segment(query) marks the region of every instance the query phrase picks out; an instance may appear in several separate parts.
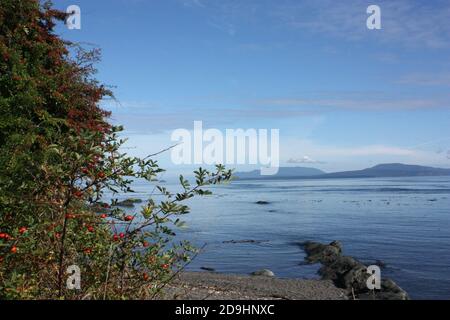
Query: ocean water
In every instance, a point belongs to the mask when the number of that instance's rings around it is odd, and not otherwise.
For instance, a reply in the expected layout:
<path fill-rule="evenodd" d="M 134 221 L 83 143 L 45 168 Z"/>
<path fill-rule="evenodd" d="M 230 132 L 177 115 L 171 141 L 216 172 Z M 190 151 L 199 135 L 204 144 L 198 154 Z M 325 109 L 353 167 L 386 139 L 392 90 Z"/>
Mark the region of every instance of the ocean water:
<path fill-rule="evenodd" d="M 322 242 L 341 241 L 344 246 L 344 253 L 358 259 L 367 264 L 372 264 L 378 259 L 387 264 L 381 271 L 383 277 L 391 278 L 407 291 L 413 299 L 450 299 L 450 177 L 411 177 L 405 178 L 341 179 L 319 180 L 235 181 L 229 185 L 213 187 L 214 195 L 190 200 L 191 213 L 183 217 L 189 227 L 178 232 L 177 237 L 190 240 L 199 247 L 205 244 L 205 248 L 187 268 L 198 271 L 203 267 L 214 268 L 217 272 L 247 274 L 262 268 L 270 269 L 280 278 L 319 278 L 317 272 L 319 265 L 309 265 L 304 262 L 305 255 L 298 243 L 309 240 Z M 146 199 L 154 188 L 146 183 L 136 183 L 136 196 Z M 231 240 L 254 240 L 258 243 L 224 243 Z M 269 201 L 268 205 L 258 205 L 256 201 Z M 176 188 L 168 183 L 167 188 Z M 158 195 L 153 194 L 157 201 Z"/>

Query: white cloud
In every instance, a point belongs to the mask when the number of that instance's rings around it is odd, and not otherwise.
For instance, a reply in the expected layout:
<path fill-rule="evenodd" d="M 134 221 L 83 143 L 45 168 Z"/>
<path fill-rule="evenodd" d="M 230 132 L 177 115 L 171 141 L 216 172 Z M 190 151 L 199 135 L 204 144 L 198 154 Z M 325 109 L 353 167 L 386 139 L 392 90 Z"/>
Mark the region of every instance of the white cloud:
<path fill-rule="evenodd" d="M 316 142 L 308 139 L 299 139 L 292 137 L 283 139 L 280 142 L 281 159 L 296 159 L 298 154 L 307 154 L 309 159 L 318 159 L 322 162 L 320 167 L 327 171 L 352 170 L 382 163 L 387 163 L 398 162 L 411 164 L 430 165 L 443 166 L 448 160 L 442 155 L 437 155 L 434 151 L 383 144 L 375 145 L 362 145 L 342 146 Z"/>
<path fill-rule="evenodd" d="M 289 158 L 291 159 L 287 160 L 287 163 L 294 164 L 298 164 L 303 163 L 303 164 L 307 163 L 312 164 L 321 164 L 325 162 L 318 161 L 313 159 L 308 156 L 304 156 L 300 158 Z"/>

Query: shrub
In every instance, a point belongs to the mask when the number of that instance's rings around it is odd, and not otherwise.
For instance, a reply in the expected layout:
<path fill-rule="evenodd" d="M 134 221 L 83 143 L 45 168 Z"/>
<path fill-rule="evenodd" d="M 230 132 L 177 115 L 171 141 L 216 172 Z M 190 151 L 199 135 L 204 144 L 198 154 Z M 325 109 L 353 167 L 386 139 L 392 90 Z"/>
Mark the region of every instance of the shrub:
<path fill-rule="evenodd" d="M 121 127 L 111 126 L 107 121 L 108 113 L 98 106 L 101 100 L 113 96 L 109 90 L 94 79 L 95 65 L 99 57 L 98 50 L 87 51 L 76 45 L 63 41 L 53 31 L 56 22 L 65 20 L 65 14 L 52 9 L 49 3 L 40 4 L 38 0 L 1 0 L 0 12 L 0 299 L 121 299 L 154 298 L 190 258 L 195 249 L 187 242 L 173 243 L 173 228 L 182 224 L 180 216 L 190 212 L 184 201 L 196 195 L 210 194 L 204 186 L 230 180 L 231 172 L 219 164 L 213 173 L 201 168 L 195 172 L 195 184 L 191 187 L 187 180 L 180 176 L 181 191 L 174 194 L 162 187 L 157 187 L 165 198 L 157 203 L 151 199 L 140 210 L 130 215 L 115 205 L 116 200 L 105 203 L 105 192 L 132 192 L 131 185 L 135 179 L 157 181 L 158 174 L 163 171 L 152 157 L 142 159 L 121 153 L 120 148 L 125 141 L 118 138 Z M 72 264 L 81 268 L 81 290 L 66 290 L 67 268 Z"/>

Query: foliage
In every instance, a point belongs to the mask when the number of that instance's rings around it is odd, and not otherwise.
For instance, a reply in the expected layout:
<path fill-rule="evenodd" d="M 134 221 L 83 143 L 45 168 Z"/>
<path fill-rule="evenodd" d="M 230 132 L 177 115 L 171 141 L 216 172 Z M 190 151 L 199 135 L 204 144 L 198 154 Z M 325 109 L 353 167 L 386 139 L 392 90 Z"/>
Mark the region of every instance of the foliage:
<path fill-rule="evenodd" d="M 35 0 L 1 0 L 0 4 L 0 299 L 114 299 L 155 298 L 160 290 L 189 259 L 194 249 L 187 242 L 173 243 L 173 227 L 182 225 L 180 216 L 190 212 L 184 202 L 195 195 L 205 195 L 210 193 L 204 186 L 230 180 L 231 172 L 219 164 L 213 173 L 200 168 L 195 174 L 197 180 L 192 188 L 186 178 L 180 177 L 181 192 L 174 194 L 159 185 L 158 189 L 165 198 L 157 203 L 152 198 L 137 212 L 130 215 L 115 205 L 116 201 L 104 202 L 106 192 L 132 192 L 131 185 L 136 178 L 156 182 L 159 173 L 163 171 L 152 157 L 142 159 L 122 154 L 119 149 L 125 141 L 118 138 L 121 127 L 113 127 L 106 121 L 109 114 L 97 106 L 101 100 L 113 96 L 108 89 L 96 81 L 94 65 L 99 56 L 98 50 L 86 51 L 78 46 L 61 40 L 54 32 L 55 22 L 65 20 L 65 14 Z M 78 265 L 82 273 L 81 290 L 66 290 L 67 267 L 71 265 Z"/>

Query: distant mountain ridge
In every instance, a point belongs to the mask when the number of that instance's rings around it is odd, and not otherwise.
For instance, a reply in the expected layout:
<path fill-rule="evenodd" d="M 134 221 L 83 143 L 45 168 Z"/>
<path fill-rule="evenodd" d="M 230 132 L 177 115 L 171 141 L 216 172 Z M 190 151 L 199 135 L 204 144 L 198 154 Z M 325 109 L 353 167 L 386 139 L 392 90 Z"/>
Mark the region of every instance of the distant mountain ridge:
<path fill-rule="evenodd" d="M 236 176 L 240 179 L 244 180 L 253 179 L 292 179 L 297 178 L 320 179 L 345 178 L 365 178 L 388 177 L 403 177 L 426 176 L 450 176 L 450 169 L 430 167 L 426 166 L 401 164 L 402 163 L 390 163 L 388 164 L 380 164 L 373 167 L 360 170 L 326 173 L 319 169 L 303 167 L 280 167 L 279 171 L 276 175 L 268 176 L 261 176 L 259 170 L 255 170 L 250 172 L 244 172 L 236 173 Z"/>

